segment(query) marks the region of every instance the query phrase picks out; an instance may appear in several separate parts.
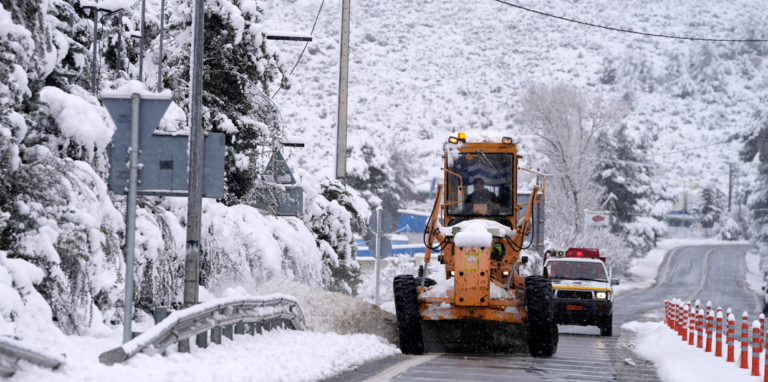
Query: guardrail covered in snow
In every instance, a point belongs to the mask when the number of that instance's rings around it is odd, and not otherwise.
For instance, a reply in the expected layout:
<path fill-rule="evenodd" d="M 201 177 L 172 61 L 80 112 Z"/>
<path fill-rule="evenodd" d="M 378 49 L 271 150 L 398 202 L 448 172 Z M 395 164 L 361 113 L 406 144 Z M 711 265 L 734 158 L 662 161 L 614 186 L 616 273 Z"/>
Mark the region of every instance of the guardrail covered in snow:
<path fill-rule="evenodd" d="M 10 338 L 0 336 L 0 376 L 5 377 L 9 377 L 19 370 L 18 363 L 19 360 L 24 360 L 33 364 L 55 369 L 65 363 L 65 356 L 55 354 L 28 346 L 20 341 Z"/>
<path fill-rule="evenodd" d="M 273 323 L 279 319 L 278 325 L 284 323 L 296 330 L 305 330 L 304 316 L 297 301 L 292 296 L 276 295 L 253 297 L 231 297 L 217 299 L 174 312 L 150 329 L 121 346 L 101 354 L 99 358 L 101 363 L 109 365 L 122 362 L 140 352 L 151 355 L 161 352 L 178 341 L 212 330 L 211 336 L 214 343 L 216 332 L 220 340 L 221 327 L 225 327 L 225 336 L 232 338 L 231 325 L 237 325 L 236 334 L 243 334 L 245 324 L 254 324 L 249 331 L 260 331 L 262 323 Z M 258 324 L 258 328 L 252 327 Z"/>

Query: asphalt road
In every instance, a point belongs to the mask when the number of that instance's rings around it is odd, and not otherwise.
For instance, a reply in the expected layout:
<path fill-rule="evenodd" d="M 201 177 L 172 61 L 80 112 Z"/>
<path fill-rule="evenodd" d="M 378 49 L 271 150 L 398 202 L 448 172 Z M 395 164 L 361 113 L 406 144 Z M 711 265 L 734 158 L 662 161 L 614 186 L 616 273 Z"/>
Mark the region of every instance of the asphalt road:
<path fill-rule="evenodd" d="M 331 379 L 335 381 L 544 381 L 659 381 L 652 363 L 640 359 L 631 350 L 632 332 L 622 333 L 620 327 L 626 321 L 661 320 L 664 299 L 679 298 L 691 300 L 701 299 L 703 307 L 710 300 L 714 309 L 722 305 L 724 312 L 729 306 L 738 317 L 746 310 L 752 318 L 756 318 L 762 307 L 760 296 L 748 290 L 744 278 L 746 272 L 745 253 L 752 247 L 743 245 L 679 247 L 669 252 L 660 268 L 656 284 L 649 289 L 630 291 L 617 295 L 614 304 L 614 337 L 600 337 L 596 327 L 560 326 L 560 341 L 557 354 L 551 358 L 539 359 L 524 355 L 476 355 L 434 354 L 413 357 L 409 356 L 392 357 L 366 365 L 359 370 Z"/>

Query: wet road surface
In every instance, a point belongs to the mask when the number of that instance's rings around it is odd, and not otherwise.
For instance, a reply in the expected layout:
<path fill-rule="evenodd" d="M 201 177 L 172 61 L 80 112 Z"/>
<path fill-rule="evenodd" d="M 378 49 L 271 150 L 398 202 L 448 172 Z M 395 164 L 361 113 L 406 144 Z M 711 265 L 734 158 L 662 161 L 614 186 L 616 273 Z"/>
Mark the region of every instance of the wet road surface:
<path fill-rule="evenodd" d="M 383 372 L 377 374 L 357 375 L 353 373 L 342 375 L 340 380 L 382 381 L 586 381 L 659 381 L 652 364 L 632 354 L 630 345 L 632 333 L 622 333 L 620 327 L 625 321 L 644 320 L 661 320 L 664 299 L 679 298 L 690 300 L 702 299 L 702 307 L 710 300 L 713 307 L 732 308 L 737 317 L 745 310 L 755 319 L 762 308 L 760 296 L 748 290 L 744 278 L 746 272 L 745 253 L 752 247 L 745 245 L 705 246 L 679 247 L 670 251 L 660 267 L 657 284 L 647 290 L 634 290 L 617 295 L 614 302 L 614 337 L 600 337 L 597 327 L 560 326 L 560 340 L 557 353 L 551 358 L 535 358 L 525 355 L 482 355 L 436 354 L 412 357 L 400 356 L 404 361 L 393 364 L 393 356 L 388 360 Z"/>

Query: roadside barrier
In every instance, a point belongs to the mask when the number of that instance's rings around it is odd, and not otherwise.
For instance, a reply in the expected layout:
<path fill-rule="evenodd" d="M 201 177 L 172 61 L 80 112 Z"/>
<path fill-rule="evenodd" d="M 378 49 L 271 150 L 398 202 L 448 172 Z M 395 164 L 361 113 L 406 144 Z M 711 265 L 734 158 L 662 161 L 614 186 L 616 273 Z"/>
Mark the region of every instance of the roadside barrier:
<path fill-rule="evenodd" d="M 759 365 L 760 367 L 760 354 L 762 349 L 760 343 L 761 332 L 760 331 L 760 324 L 758 320 L 754 320 L 752 324 L 752 363 L 751 376 L 760 376 Z"/>
<path fill-rule="evenodd" d="M 716 318 L 716 322 L 715 355 L 717 357 L 722 357 L 722 338 L 723 320 L 723 316 L 722 311 L 719 307 Z"/>
<path fill-rule="evenodd" d="M 51 368 L 55 370 L 66 363 L 66 356 L 62 354 L 58 354 L 32 346 L 22 341 L 0 335 L 0 377 L 10 377 L 14 375 L 16 371 L 20 370 L 19 361 L 24 360 L 35 365 Z"/>
<path fill-rule="evenodd" d="M 741 324 L 740 347 L 739 362 L 736 361 L 735 347 L 736 333 L 736 318 L 729 307 L 725 313 L 722 308 L 713 309 L 711 301 L 707 302 L 706 307 L 702 309 L 699 299 L 694 304 L 678 299 L 665 300 L 665 312 L 664 323 L 682 337 L 683 342 L 701 349 L 706 353 L 714 353 L 714 357 L 723 357 L 724 343 L 727 348 L 725 352 L 726 362 L 737 363 L 740 369 L 750 369 L 751 376 L 761 376 L 760 359 L 762 353 L 765 360 L 763 370 L 764 382 L 768 382 L 768 332 L 766 332 L 765 315 L 761 314 L 757 320 L 753 320 L 750 325 L 748 312 L 744 311 L 742 315 Z M 703 340 L 706 332 L 706 341 Z"/>
<path fill-rule="evenodd" d="M 731 313 L 729 307 L 728 319 L 727 344 L 728 349 L 727 350 L 727 362 L 735 362 L 735 353 L 734 349 L 735 335 L 735 316 Z"/>
<path fill-rule="evenodd" d="M 697 348 L 703 348 L 703 335 L 704 317 L 704 313 L 703 309 L 699 309 L 697 313 Z"/>
<path fill-rule="evenodd" d="M 745 311 L 742 316 L 742 322 L 741 345 L 741 358 L 740 367 L 743 369 L 749 369 L 748 360 L 748 340 L 749 342 L 748 335 L 748 313 Z"/>
<path fill-rule="evenodd" d="M 709 309 L 706 324 L 706 345 L 705 352 L 712 352 L 713 329 L 714 313 L 711 309 L 710 311 Z"/>

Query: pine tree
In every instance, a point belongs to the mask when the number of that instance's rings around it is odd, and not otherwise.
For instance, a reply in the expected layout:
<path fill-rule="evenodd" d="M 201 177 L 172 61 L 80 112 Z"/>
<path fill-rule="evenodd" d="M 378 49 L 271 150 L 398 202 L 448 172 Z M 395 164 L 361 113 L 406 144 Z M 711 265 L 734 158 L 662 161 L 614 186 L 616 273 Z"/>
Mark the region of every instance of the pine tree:
<path fill-rule="evenodd" d="M 768 252 L 768 117 L 764 113 L 758 112 L 755 116 L 756 120 L 751 131 L 745 135 L 745 143 L 740 154 L 740 159 L 745 162 L 751 162 L 757 159 L 758 163 L 758 174 L 756 185 L 752 191 L 747 203 L 750 210 L 750 215 L 749 232 L 752 240 L 755 242 L 764 257 Z M 767 101 L 763 98 L 763 102 Z"/>
<path fill-rule="evenodd" d="M 719 223 L 726 203 L 725 195 L 715 184 L 711 183 L 703 187 L 694 206 L 694 211 L 698 214 L 697 218 L 704 228 L 712 228 L 715 224 Z"/>
<path fill-rule="evenodd" d="M 619 128 L 605 132 L 599 138 L 598 143 L 600 155 L 596 182 L 606 189 L 606 195 L 613 195 L 614 219 L 613 232 L 625 235 L 632 246 L 636 255 L 640 255 L 653 247 L 658 239 L 666 234 L 666 227 L 661 221 L 663 214 L 672 208 L 671 197 L 663 185 L 654 184 L 652 166 L 644 155 L 648 148 L 648 141 L 631 137 L 627 125 L 621 125 Z"/>

